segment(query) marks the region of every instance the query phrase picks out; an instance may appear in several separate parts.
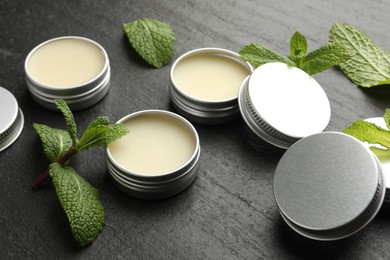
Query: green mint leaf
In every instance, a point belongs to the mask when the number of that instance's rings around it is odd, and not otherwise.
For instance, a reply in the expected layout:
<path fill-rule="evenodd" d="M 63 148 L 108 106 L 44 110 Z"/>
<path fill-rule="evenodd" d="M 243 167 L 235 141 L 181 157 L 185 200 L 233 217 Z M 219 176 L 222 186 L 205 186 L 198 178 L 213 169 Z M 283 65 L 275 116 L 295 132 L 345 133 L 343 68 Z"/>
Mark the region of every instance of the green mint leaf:
<path fill-rule="evenodd" d="M 59 99 L 54 100 L 54 101 L 58 109 L 62 112 L 66 123 L 67 129 L 68 132 L 70 136 L 74 147 L 76 147 L 77 141 L 77 130 L 73 115 L 67 104 L 64 100 L 60 99 Z"/>
<path fill-rule="evenodd" d="M 82 246 L 92 242 L 99 234 L 102 229 L 104 221 L 104 210 L 99 198 L 97 190 L 84 180 L 70 167 L 63 167 L 57 163 L 50 164 L 50 175 L 52 178 L 58 198 L 67 216 L 74 237 L 79 243 Z"/>
<path fill-rule="evenodd" d="M 33 127 L 42 141 L 43 149 L 46 156 L 51 162 L 57 162 L 61 157 L 65 155 L 72 146 L 72 141 L 68 132 L 63 130 L 59 129 L 52 128 L 45 125 L 33 123 Z"/>
<path fill-rule="evenodd" d="M 307 51 L 307 42 L 305 37 L 301 34 L 299 32 L 295 32 L 291 38 L 290 41 L 290 55 L 292 56 L 305 55 Z"/>
<path fill-rule="evenodd" d="M 175 36 L 171 26 L 170 25 L 153 19 L 144 18 L 123 25 L 129 41 L 137 53 L 149 64 L 157 68 L 159 68 L 168 63 L 171 59 L 173 53 L 175 40 Z"/>
<path fill-rule="evenodd" d="M 108 126 L 109 124 L 109 118 L 106 116 L 102 116 L 100 117 L 99 117 L 94 120 L 90 123 L 88 127 L 90 128 L 93 127 L 101 126 L 105 125 Z"/>
<path fill-rule="evenodd" d="M 380 159 L 389 158 L 390 156 L 390 150 L 388 149 L 383 149 L 373 146 L 372 147 L 371 145 L 370 150 L 375 153 L 376 156 Z"/>
<path fill-rule="evenodd" d="M 342 44 L 349 52 L 353 54 L 351 58 L 339 65 L 345 75 L 356 84 L 363 87 L 370 87 L 383 84 L 390 84 L 390 53 L 382 49 L 365 34 L 349 24 L 343 23 L 334 23 L 330 31 L 330 42 Z"/>
<path fill-rule="evenodd" d="M 378 144 L 386 148 L 390 149 L 390 131 L 382 128 L 372 123 L 362 120 L 360 120 L 355 122 L 350 126 L 343 130 L 346 133 L 357 138 L 357 139 L 373 144 Z"/>
<path fill-rule="evenodd" d="M 250 44 L 243 47 L 239 53 L 242 59 L 248 62 L 253 66 L 256 68 L 264 64 L 271 62 L 282 62 L 292 66 L 296 66 L 295 65 L 292 61 L 285 57 L 277 53 L 261 44 L 253 43 Z"/>
<path fill-rule="evenodd" d="M 129 130 L 125 126 L 121 124 L 117 124 L 109 125 L 108 122 L 104 121 L 105 119 L 101 118 L 94 121 L 89 125 L 83 134 L 79 141 L 77 150 L 80 151 L 86 150 L 92 147 L 106 145 L 127 134 Z"/>
<path fill-rule="evenodd" d="M 386 109 L 384 115 L 384 120 L 386 125 L 389 130 L 390 128 L 390 109 Z"/>
<path fill-rule="evenodd" d="M 300 68 L 310 75 L 313 75 L 319 73 L 343 62 L 350 58 L 350 54 L 344 46 L 340 44 L 334 43 L 329 43 L 312 52 L 308 53 L 304 58 L 301 64 Z"/>

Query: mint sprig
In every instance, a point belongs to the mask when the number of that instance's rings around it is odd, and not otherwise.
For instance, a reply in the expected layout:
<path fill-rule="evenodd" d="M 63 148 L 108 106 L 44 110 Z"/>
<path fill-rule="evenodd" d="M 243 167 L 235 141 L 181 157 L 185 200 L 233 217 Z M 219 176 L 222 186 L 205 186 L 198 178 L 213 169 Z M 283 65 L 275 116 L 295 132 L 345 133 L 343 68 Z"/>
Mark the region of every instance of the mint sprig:
<path fill-rule="evenodd" d="M 385 122 L 388 129 L 387 130 L 373 123 L 363 120 L 359 120 L 355 122 L 350 126 L 344 129 L 343 132 L 355 137 L 361 141 L 366 142 L 375 146 L 370 146 L 370 149 L 378 156 L 390 156 L 390 131 L 388 130 L 390 125 L 390 109 L 386 109 L 384 116 L 384 120 Z"/>
<path fill-rule="evenodd" d="M 168 63 L 171 59 L 173 53 L 175 40 L 175 36 L 171 26 L 168 24 L 155 20 L 146 18 L 142 18 L 123 25 L 124 29 L 129 41 L 137 53 L 149 64 L 157 68 L 160 68 Z"/>
<path fill-rule="evenodd" d="M 316 74 L 330 68 L 343 62 L 350 58 L 350 54 L 346 48 L 342 45 L 337 43 L 328 43 L 321 47 L 307 54 L 307 47 L 308 47 L 306 39 L 303 35 L 296 31 L 290 39 L 290 55 L 287 57 L 277 53 L 261 44 L 256 43 L 252 43 L 243 47 L 240 52 L 240 55 L 243 60 L 247 61 L 256 68 L 264 64 L 271 62 L 282 62 L 292 66 L 298 67 L 310 75 Z"/>
<path fill-rule="evenodd" d="M 352 55 L 350 58 L 339 64 L 340 67 L 346 76 L 357 85 L 364 87 L 369 87 L 386 84 L 390 84 L 390 53 L 382 49 L 364 33 L 351 25 L 344 23 L 334 23 L 330 31 L 330 42 L 344 46 Z"/>
<path fill-rule="evenodd" d="M 79 141 L 77 137 L 77 130 L 73 115 L 67 104 L 64 100 L 55 100 L 55 103 L 64 115 L 67 130 L 63 130 L 46 126 L 41 124 L 32 124 L 42 142 L 44 152 L 48 159 L 52 162 L 47 170 L 46 170 L 33 181 L 32 186 L 35 189 L 39 188 L 42 183 L 50 177 L 54 184 L 57 196 L 68 218 L 74 238 L 83 246 L 91 242 L 98 236 L 102 229 L 104 221 L 104 210 L 99 198 L 97 190 L 79 176 L 73 168 L 64 165 L 75 155 L 92 147 L 105 145 L 123 136 L 128 133 L 127 128 L 121 124 L 116 124 L 110 125 L 107 117 L 97 117 L 87 128 Z"/>

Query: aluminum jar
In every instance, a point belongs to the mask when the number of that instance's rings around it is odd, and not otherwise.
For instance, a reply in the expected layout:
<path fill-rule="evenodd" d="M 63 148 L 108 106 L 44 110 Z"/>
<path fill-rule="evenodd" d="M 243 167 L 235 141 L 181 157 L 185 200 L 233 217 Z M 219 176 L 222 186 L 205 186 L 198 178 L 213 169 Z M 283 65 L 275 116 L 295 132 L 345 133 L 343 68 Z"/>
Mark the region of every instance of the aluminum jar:
<path fill-rule="evenodd" d="M 170 96 L 173 105 L 179 113 L 194 122 L 205 124 L 219 124 L 231 121 L 239 117 L 239 111 L 237 98 L 238 94 L 238 90 L 244 78 L 248 76 L 253 70 L 252 66 L 248 63 L 241 59 L 237 53 L 228 50 L 217 48 L 202 48 L 190 51 L 179 57 L 174 63 L 170 72 Z"/>
<path fill-rule="evenodd" d="M 102 99 L 107 93 L 109 89 L 110 77 L 110 67 L 108 55 L 102 46 L 94 41 L 83 37 L 73 36 L 65 36 L 46 41 L 35 47 L 27 56 L 24 67 L 25 71 L 25 77 L 28 89 L 33 99 L 39 104 L 47 109 L 56 110 L 54 99 L 64 99 L 72 111 L 84 109 L 93 105 Z"/>
<path fill-rule="evenodd" d="M 322 132 L 302 139 L 291 146 L 283 155 L 276 168 L 274 178 L 274 195 L 282 217 L 291 228 L 300 234 L 312 239 L 326 241 L 341 239 L 353 235 L 368 225 L 379 211 L 384 200 L 386 191 L 385 178 L 379 161 L 373 153 L 357 139 L 344 133 L 332 132 Z"/>
<path fill-rule="evenodd" d="M 159 199 L 172 196 L 184 190 L 193 182 L 197 175 L 197 170 L 200 153 L 199 137 L 194 127 L 185 119 L 179 115 L 168 111 L 158 110 L 144 110 L 126 116 L 118 121 L 126 126 L 129 130 L 128 134 L 120 139 L 108 145 L 106 149 L 106 158 L 108 171 L 117 187 L 127 193 L 135 197 L 147 199 Z"/>
<path fill-rule="evenodd" d="M 16 99 L 13 94 L 6 89 L 0 86 L 0 109 L 1 113 L 0 122 L 0 152 L 8 147 L 15 142 L 20 135 L 23 129 L 24 123 L 24 117 L 22 111 L 19 107 Z"/>

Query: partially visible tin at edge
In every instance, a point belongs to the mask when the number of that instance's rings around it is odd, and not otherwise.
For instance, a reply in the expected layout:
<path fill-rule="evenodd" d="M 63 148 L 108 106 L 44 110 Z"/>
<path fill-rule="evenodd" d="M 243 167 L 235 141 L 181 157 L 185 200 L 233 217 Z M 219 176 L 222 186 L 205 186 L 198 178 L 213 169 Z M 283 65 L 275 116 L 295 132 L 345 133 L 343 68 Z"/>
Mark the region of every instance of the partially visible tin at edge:
<path fill-rule="evenodd" d="M 1 113 L 0 122 L 0 151 L 4 150 L 14 143 L 20 135 L 23 129 L 24 123 L 24 117 L 22 112 L 18 105 L 18 103 L 16 99 L 11 92 L 4 88 L 0 87 L 0 109 Z"/>

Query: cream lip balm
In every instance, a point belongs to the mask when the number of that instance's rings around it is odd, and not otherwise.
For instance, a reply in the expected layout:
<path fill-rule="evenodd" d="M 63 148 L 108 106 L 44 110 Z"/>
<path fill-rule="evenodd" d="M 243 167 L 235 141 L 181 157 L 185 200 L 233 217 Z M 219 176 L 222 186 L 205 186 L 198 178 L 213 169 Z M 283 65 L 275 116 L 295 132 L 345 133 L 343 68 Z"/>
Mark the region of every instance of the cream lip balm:
<path fill-rule="evenodd" d="M 191 97 L 207 101 L 217 101 L 231 99 L 237 97 L 237 94 L 242 82 L 250 73 L 246 67 L 234 60 L 228 57 L 219 55 L 211 55 L 207 53 L 201 53 L 196 55 L 192 55 L 184 58 L 176 64 L 175 70 L 173 72 L 173 77 L 175 84 L 180 91 Z"/>
<path fill-rule="evenodd" d="M 195 129 L 189 122 L 182 117 L 174 113 L 161 110 L 147 110 L 134 113 L 127 116 L 117 122 L 123 124 L 129 129 L 129 133 L 125 136 L 108 145 L 106 150 L 106 154 L 108 170 L 117 186 L 122 190 L 134 196 L 142 198 L 161 198 L 171 196 L 183 190 L 190 185 L 196 176 L 196 170 L 200 152 L 199 139 Z"/>
<path fill-rule="evenodd" d="M 122 123 L 129 129 L 130 133 L 124 137 L 110 144 L 109 149 L 113 159 L 121 166 L 128 171 L 140 174 L 151 175 L 156 175 L 168 173 L 173 171 L 185 164 L 192 156 L 195 150 L 196 144 L 196 139 L 191 128 L 190 128 L 175 117 L 159 114 L 143 114 L 145 115 L 136 116 Z"/>
<path fill-rule="evenodd" d="M 96 103 L 102 99 L 108 91 L 109 87 L 110 73 L 109 59 L 106 52 L 103 47 L 96 42 L 83 37 L 73 36 L 66 36 L 55 38 L 42 43 L 37 46 L 30 52 L 25 61 L 25 75 L 27 86 L 33 99 L 42 106 L 49 109 L 56 110 L 53 99 L 64 99 L 72 110 L 78 110 L 86 108 Z"/>
<path fill-rule="evenodd" d="M 217 124 L 231 121 L 239 116 L 238 102 L 237 101 L 238 92 L 242 82 L 253 70 L 250 64 L 242 60 L 238 54 L 225 49 L 213 48 L 201 48 L 185 53 L 176 60 L 171 69 L 171 82 L 170 91 L 172 103 L 178 111 L 181 114 L 192 121 L 199 123 L 212 124 Z"/>
<path fill-rule="evenodd" d="M 76 38 L 64 38 L 64 39 L 53 41 L 43 45 L 34 51 L 27 64 L 27 69 L 31 78 L 35 81 L 47 86 L 54 87 L 72 87 L 80 85 L 92 80 L 99 75 L 102 71 L 106 61 L 105 56 L 100 47 L 90 41 L 83 40 Z"/>

